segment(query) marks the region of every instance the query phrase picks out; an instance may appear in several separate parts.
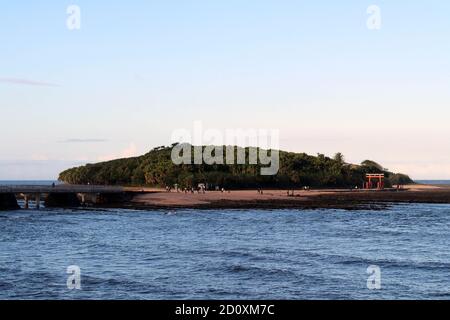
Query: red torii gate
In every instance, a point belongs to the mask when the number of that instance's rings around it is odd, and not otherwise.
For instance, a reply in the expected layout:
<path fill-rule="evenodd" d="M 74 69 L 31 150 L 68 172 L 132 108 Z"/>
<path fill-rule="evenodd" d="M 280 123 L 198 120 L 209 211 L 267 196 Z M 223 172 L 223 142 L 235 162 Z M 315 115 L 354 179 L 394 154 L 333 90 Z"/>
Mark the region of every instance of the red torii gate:
<path fill-rule="evenodd" d="M 366 181 L 364 184 L 364 189 L 372 189 L 376 186 L 376 190 L 377 188 L 379 190 L 384 189 L 385 185 L 384 181 L 385 175 L 383 174 L 366 174 Z M 371 181 L 374 180 L 376 181 Z"/>

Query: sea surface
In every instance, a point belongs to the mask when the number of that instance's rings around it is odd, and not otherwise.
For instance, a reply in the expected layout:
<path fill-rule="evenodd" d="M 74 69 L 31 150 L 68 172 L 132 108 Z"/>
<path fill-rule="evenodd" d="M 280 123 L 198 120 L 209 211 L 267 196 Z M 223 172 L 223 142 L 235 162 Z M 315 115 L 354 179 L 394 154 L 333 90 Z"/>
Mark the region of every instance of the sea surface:
<path fill-rule="evenodd" d="M 440 185 L 445 185 L 449 186 L 450 184 L 450 180 L 417 180 L 416 182 L 420 184 Z"/>
<path fill-rule="evenodd" d="M 395 205 L 383 211 L 304 210 L 214 210 L 140 211 L 116 209 L 100 210 L 89 209 L 69 210 L 56 209 L 26 210 L 0 212 L 0 299 L 450 299 L 450 205 L 409 204 Z M 380 268 L 381 289 L 370 290 L 367 284 L 369 276 L 367 268 L 374 265 Z M 79 279 L 80 289 L 68 289 L 68 266 L 79 266 L 81 273 Z"/>
<path fill-rule="evenodd" d="M 42 186 L 49 186 L 53 184 L 51 183 L 56 183 L 54 184 L 60 183 L 60 182 L 53 180 L 0 180 L 0 186 L 24 186 L 22 185 L 31 186 L 37 185 Z"/>

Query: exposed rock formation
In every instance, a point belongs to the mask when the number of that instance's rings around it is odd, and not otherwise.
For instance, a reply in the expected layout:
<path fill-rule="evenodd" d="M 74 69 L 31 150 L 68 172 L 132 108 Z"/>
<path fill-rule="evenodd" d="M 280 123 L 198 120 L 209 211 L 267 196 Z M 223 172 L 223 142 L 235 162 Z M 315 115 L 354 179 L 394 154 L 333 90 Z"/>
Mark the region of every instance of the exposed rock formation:
<path fill-rule="evenodd" d="M 75 193 L 52 193 L 50 194 L 49 194 L 45 201 L 45 206 L 48 207 L 58 207 L 65 208 L 78 207 L 81 205 L 80 201 Z"/>
<path fill-rule="evenodd" d="M 0 210 L 15 210 L 20 209 L 20 207 L 17 202 L 15 195 L 11 193 L 0 193 Z"/>

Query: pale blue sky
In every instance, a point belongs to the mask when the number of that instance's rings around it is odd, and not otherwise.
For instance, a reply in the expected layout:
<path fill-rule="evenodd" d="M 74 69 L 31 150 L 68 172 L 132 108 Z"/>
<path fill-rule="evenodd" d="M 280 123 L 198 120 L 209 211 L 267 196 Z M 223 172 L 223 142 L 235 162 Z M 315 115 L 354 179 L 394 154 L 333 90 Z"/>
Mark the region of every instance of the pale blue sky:
<path fill-rule="evenodd" d="M 192 128 L 194 120 L 202 120 L 206 128 L 279 128 L 282 149 L 331 155 L 339 151 L 344 153 L 348 161 L 359 162 L 367 158 L 379 161 L 391 170 L 405 172 L 416 178 L 450 178 L 450 153 L 446 147 L 450 129 L 447 123 L 450 118 L 450 1 L 438 1 L 229 1 L 47 1 L 31 2 L 25 1 L 3 1 L 0 7 L 0 147 L 0 179 L 36 179 L 55 178 L 60 170 L 72 165 L 143 153 L 156 146 L 169 144 L 173 129 Z M 81 30 L 69 31 L 66 26 L 66 9 L 71 3 L 81 7 Z M 368 5 L 378 5 L 381 9 L 381 30 L 375 32 L 366 27 Z"/>

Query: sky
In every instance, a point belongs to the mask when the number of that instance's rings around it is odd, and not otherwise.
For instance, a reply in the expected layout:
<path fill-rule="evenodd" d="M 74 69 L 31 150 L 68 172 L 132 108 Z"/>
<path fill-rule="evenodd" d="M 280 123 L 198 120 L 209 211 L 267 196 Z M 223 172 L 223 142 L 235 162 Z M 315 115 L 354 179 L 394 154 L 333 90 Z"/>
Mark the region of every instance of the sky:
<path fill-rule="evenodd" d="M 171 133 L 180 128 L 192 129 L 195 121 L 201 121 L 204 127 L 219 130 L 242 128 L 262 128 L 279 130 L 280 148 L 289 151 L 331 155 L 342 151 L 348 162 L 357 163 L 371 158 L 392 171 L 406 173 L 415 179 L 450 179 L 450 152 L 446 147 L 450 133 L 450 21 L 450 1 L 405 1 L 354 0 L 332 1 L 234 0 L 100 1 L 74 0 L 70 1 L 35 1 L 0 1 L 0 180 L 55 179 L 61 170 L 78 165 L 143 154 L 155 147 L 172 144 Z M 372 4 L 379 8 L 379 29 L 368 28 L 367 21 L 373 16 L 366 11 Z M 80 8 L 79 30 L 67 27 L 74 15 L 66 11 L 71 4 Z"/>

